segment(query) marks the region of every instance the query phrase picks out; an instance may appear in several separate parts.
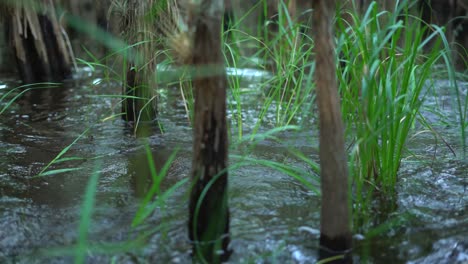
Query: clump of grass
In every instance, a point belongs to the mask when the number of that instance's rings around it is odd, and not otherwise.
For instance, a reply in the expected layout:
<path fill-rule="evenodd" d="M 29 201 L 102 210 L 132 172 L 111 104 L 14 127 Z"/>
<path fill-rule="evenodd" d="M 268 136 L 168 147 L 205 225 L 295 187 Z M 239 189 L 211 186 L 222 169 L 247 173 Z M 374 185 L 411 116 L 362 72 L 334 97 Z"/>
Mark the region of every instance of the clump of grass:
<path fill-rule="evenodd" d="M 442 57 L 447 60 L 448 52 L 440 54 L 435 47 L 431 53 L 423 54 L 423 48 L 428 41 L 424 38 L 424 31 L 415 23 L 409 23 L 410 18 L 401 14 L 406 15 L 407 10 L 402 5 L 395 13 L 380 11 L 374 1 L 362 19 L 356 14 L 351 15 L 353 25 L 348 27 L 338 20 L 342 31 L 338 36 L 338 48 L 342 58 L 339 76 L 342 104 L 349 142 L 352 142 L 350 165 L 355 188 L 356 212 L 358 218 L 367 212 L 376 192 L 393 196 L 406 141 L 411 131 L 425 97 L 426 80 L 431 79 L 435 63 Z M 257 139 L 267 137 L 269 132 L 262 134 L 258 132 L 265 123 L 268 111 L 274 111 L 276 119 L 272 122 L 281 130 L 309 111 L 313 98 L 312 69 L 310 64 L 311 56 L 311 48 L 301 43 L 309 42 L 307 35 L 302 34 L 299 25 L 281 23 L 282 19 L 287 19 L 288 12 L 280 13 L 278 36 L 272 39 L 263 39 L 243 32 L 240 23 L 236 22 L 231 30 L 247 39 L 259 43 L 261 47 L 255 56 L 265 55 L 264 59 L 273 62 L 273 70 L 277 75 L 258 86 L 268 89 L 261 105 L 258 122 L 254 125 L 254 133 L 247 139 L 243 136 L 242 101 L 239 77 L 231 77 L 231 90 L 235 103 L 230 109 L 236 109 L 238 138 L 255 143 Z M 134 226 L 140 225 L 156 207 L 162 205 L 172 192 L 187 181 L 180 182 L 165 194 L 161 192 L 159 185 L 163 179 L 168 167 L 157 173 L 153 165 L 151 172 L 154 181 L 151 190 L 145 198 L 133 222 Z M 316 191 L 315 185 L 305 176 L 308 172 L 276 162 L 232 155 L 236 162 L 228 169 L 232 171 L 242 166 L 257 164 L 280 171 L 293 177 L 310 189 Z M 173 57 L 177 64 L 183 63 L 188 55 L 182 53 L 191 42 L 177 42 L 180 36 L 185 41 L 189 41 L 182 28 L 172 22 L 177 20 L 167 20 L 165 30 L 167 50 L 171 45 L 175 55 L 182 54 L 181 58 Z M 226 46 L 228 61 L 235 67 L 241 64 L 243 53 L 237 49 L 240 39 L 234 38 Z M 191 89 L 181 81 L 180 86 L 189 114 L 192 102 Z M 297 151 L 297 156 L 316 170 L 318 166 Z M 461 106 L 460 117 L 462 127 L 462 138 L 465 127 L 466 107 L 465 102 L 465 115 Z M 441 30 L 428 36 L 432 38 L 443 35 Z M 89 65 L 100 66 L 97 60 Z M 153 201 L 154 195 L 161 197 Z M 356 226 L 362 221 L 357 218 Z M 150 151 L 147 158 L 151 161 Z M 61 153 L 55 158 L 60 160 Z"/>
<path fill-rule="evenodd" d="M 338 40 L 338 49 L 341 56 L 341 68 L 338 75 L 342 97 L 342 112 L 345 120 L 348 140 L 352 141 L 350 169 L 355 189 L 356 215 L 364 215 L 378 192 L 383 195 L 377 197 L 393 197 L 406 141 L 425 99 L 427 80 L 431 79 L 435 64 L 442 56 L 437 47 L 428 53 L 423 53 L 423 49 L 427 42 L 420 24 L 412 22 L 408 12 L 408 2 L 402 1 L 394 12 L 380 11 L 376 2 L 372 3 L 362 18 L 355 14 L 351 14 L 353 26 L 347 28 L 342 20 L 338 21 L 341 30 Z M 438 33 L 434 33 L 428 37 L 434 39 Z M 354 222 L 359 226 L 360 220 Z"/>
<path fill-rule="evenodd" d="M 264 91 L 264 95 L 260 102 L 258 117 L 253 125 L 252 137 L 257 133 L 267 124 L 277 127 L 286 126 L 290 124 L 302 124 L 301 118 L 309 114 L 315 97 L 313 92 L 314 88 L 312 77 L 313 73 L 311 61 L 312 57 L 310 36 L 304 33 L 308 28 L 304 25 L 299 23 L 290 17 L 286 4 L 280 3 L 276 21 L 266 21 L 258 25 L 257 31 L 250 30 L 246 16 L 239 16 L 224 35 L 225 39 L 225 54 L 228 65 L 234 68 L 248 63 L 273 72 L 271 77 L 258 84 L 258 88 Z M 244 125 L 242 118 L 242 91 L 242 83 L 238 76 L 230 76 L 229 80 L 231 94 L 234 100 L 230 106 L 232 111 L 236 113 L 235 120 L 237 127 L 237 135 L 239 139 L 243 137 Z M 254 13 L 260 11 L 267 12 L 266 2 L 262 1 L 252 7 L 246 14 Z M 242 51 L 246 44 L 251 46 L 253 42 L 258 47 L 253 54 Z M 272 26 L 278 30 L 275 34 L 267 33 Z"/>

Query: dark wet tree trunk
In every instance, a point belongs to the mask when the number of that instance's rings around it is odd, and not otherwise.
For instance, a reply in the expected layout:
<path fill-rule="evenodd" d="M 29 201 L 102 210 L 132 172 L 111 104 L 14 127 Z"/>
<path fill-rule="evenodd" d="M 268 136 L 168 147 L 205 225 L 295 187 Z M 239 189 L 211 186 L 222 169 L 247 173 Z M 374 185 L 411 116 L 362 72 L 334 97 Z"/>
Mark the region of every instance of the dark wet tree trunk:
<path fill-rule="evenodd" d="M 227 165 L 228 143 L 226 123 L 226 96 L 227 80 L 221 48 L 221 20 L 223 13 L 223 0 L 203 0 L 200 7 L 194 8 L 201 13 L 195 14 L 195 32 L 193 46 L 193 65 L 194 71 L 193 82 L 195 102 L 194 119 L 194 141 L 193 145 L 194 153 L 192 168 L 192 186 L 189 209 L 189 236 L 194 244 L 194 257 L 199 261 L 210 263 L 220 263 L 229 257 L 228 245 L 230 240 L 229 235 L 229 216 L 227 190 L 228 178 Z"/>
<path fill-rule="evenodd" d="M 424 22 L 428 24 L 435 24 L 439 26 L 445 26 L 446 30 L 445 34 L 448 41 L 452 44 L 453 52 L 453 60 L 458 69 L 463 70 L 467 68 L 468 32 L 468 0 L 419 0 L 419 6 L 421 10 L 421 17 Z M 427 35 L 432 34 L 429 31 Z M 430 45 L 428 49 L 432 48 Z"/>
<path fill-rule="evenodd" d="M 456 0 L 420 0 L 419 4 L 421 11 L 421 16 L 422 20 L 429 24 L 435 24 L 441 26 L 447 26 L 446 34 L 450 42 L 452 39 L 452 34 L 453 22 L 449 22 L 454 18 L 456 6 Z M 427 32 L 427 36 L 431 34 L 431 32 Z"/>
<path fill-rule="evenodd" d="M 384 10 L 393 11 L 395 6 L 397 2 L 397 0 L 381 0 L 376 2 L 378 2 L 379 9 Z M 358 10 L 360 14 L 364 15 L 370 5 L 374 0 L 360 0 L 355 2 L 356 4 L 357 10 Z"/>
<path fill-rule="evenodd" d="M 4 20 L 5 20 L 5 17 L 2 18 L 4 19 L 0 18 L 0 72 L 6 72 L 11 73 L 15 71 L 13 66 L 12 68 L 11 65 L 14 65 L 14 58 L 10 48 L 9 48 L 7 44 L 7 40 L 9 35 L 9 29 L 6 24 Z"/>
<path fill-rule="evenodd" d="M 464 5 L 459 5 L 458 10 L 458 17 L 456 21 L 455 20 L 456 26 L 454 31 L 455 37 L 455 63 L 458 69 L 462 71 L 468 69 L 468 3 L 465 1 Z"/>
<path fill-rule="evenodd" d="M 352 243 L 348 188 L 348 176 L 347 161 L 344 143 L 344 129 L 341 114 L 337 85 L 333 27 L 333 22 L 336 5 L 335 0 L 314 0 L 313 5 L 313 27 L 315 45 L 316 67 L 315 74 L 320 123 L 320 156 L 322 201 L 321 208 L 321 214 L 320 259 L 343 254 L 350 249 Z M 345 259 L 332 263 L 348 263 L 352 260 L 347 253 Z"/>
<path fill-rule="evenodd" d="M 268 0 L 264 2 L 264 7 L 263 16 L 266 18 L 261 23 L 269 25 L 264 29 L 266 30 L 265 35 L 270 40 L 277 38 L 279 31 L 280 27 L 279 15 L 281 13 L 287 12 L 289 17 L 294 24 L 296 16 L 297 10 L 297 5 L 296 0 Z M 294 25 L 290 25 L 286 15 L 283 13 L 283 23 L 282 27 L 286 29 L 291 27 Z M 287 9 L 286 11 L 284 8 L 285 6 Z M 266 24 L 265 21 L 269 21 Z"/>
<path fill-rule="evenodd" d="M 123 82 L 123 89 L 122 116 L 124 120 L 131 122 L 134 126 L 135 133 L 142 135 L 146 134 L 147 127 L 156 117 L 157 110 L 156 89 L 156 62 L 155 58 L 156 50 L 156 42 L 155 37 L 156 27 L 155 23 L 156 19 L 155 14 L 151 12 L 157 0 L 147 0 L 143 1 L 137 0 L 131 0 L 127 2 L 125 17 L 122 18 L 121 28 L 124 33 L 124 37 L 128 44 L 132 46 L 128 49 L 126 58 L 124 59 L 125 75 Z"/>
<path fill-rule="evenodd" d="M 114 35 L 119 35 L 119 30 L 121 30 L 116 22 L 120 20 L 122 13 L 120 13 L 116 16 L 117 10 L 122 11 L 111 4 L 118 5 L 116 0 L 55 0 L 59 6 L 63 9 L 65 17 L 64 22 L 69 22 L 65 25 L 75 51 L 81 52 L 82 48 L 86 47 L 87 52 L 91 52 L 94 56 L 99 57 L 103 56 L 108 50 L 106 45 L 96 42 L 96 38 L 99 38 L 101 34 L 100 30 L 106 31 Z M 83 23 L 89 24 L 85 26 Z"/>
<path fill-rule="evenodd" d="M 9 36 L 16 60 L 19 74 L 24 83 L 34 83 L 48 81 L 60 81 L 70 76 L 71 72 L 73 58 L 71 57 L 69 47 L 66 42 L 61 27 L 56 16 L 55 8 L 52 1 L 45 1 L 35 2 L 35 5 L 27 2 L 19 1 L 10 6 L 5 9 L 8 17 L 6 20 L 9 26 Z"/>

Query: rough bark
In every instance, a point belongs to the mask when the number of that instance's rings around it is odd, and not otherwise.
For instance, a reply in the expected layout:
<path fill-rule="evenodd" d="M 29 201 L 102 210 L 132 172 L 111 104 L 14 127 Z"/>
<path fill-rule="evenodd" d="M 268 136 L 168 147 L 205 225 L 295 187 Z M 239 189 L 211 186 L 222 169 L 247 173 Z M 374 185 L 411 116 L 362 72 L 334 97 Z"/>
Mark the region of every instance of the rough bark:
<path fill-rule="evenodd" d="M 27 2 L 19 1 L 7 9 L 9 9 L 7 22 L 9 26 L 9 36 L 15 55 L 19 74 L 24 83 L 33 83 L 47 81 L 60 81 L 66 78 L 71 74 L 72 62 L 72 58 L 63 35 L 61 27 L 57 19 L 53 2 L 51 1 L 43 1 L 39 2 L 35 5 L 28 4 Z"/>
<path fill-rule="evenodd" d="M 452 53 L 455 64 L 459 70 L 463 70 L 467 68 L 468 33 L 468 21 L 467 17 L 468 13 L 468 0 L 419 0 L 419 6 L 421 10 L 421 17 L 424 22 L 428 24 L 435 24 L 439 26 L 445 26 L 446 30 L 445 34 L 448 40 L 452 44 L 453 53 Z M 427 49 L 430 50 L 432 47 L 428 45 Z M 427 35 L 432 34 L 429 31 Z"/>
<path fill-rule="evenodd" d="M 195 70 L 193 80 L 195 102 L 194 119 L 194 133 L 192 173 L 192 186 L 189 209 L 189 236 L 194 244 L 194 257 L 200 261 L 210 263 L 217 263 L 227 260 L 230 254 L 228 248 L 229 240 L 229 213 L 227 195 L 228 174 L 226 170 L 227 166 L 228 143 L 226 123 L 226 94 L 227 80 L 221 48 L 221 19 L 223 12 L 222 0 L 204 0 L 198 9 L 200 13 L 196 15 L 192 65 Z M 205 191 L 206 195 L 202 196 Z"/>
<path fill-rule="evenodd" d="M 333 21 L 335 13 L 336 4 L 334 0 L 314 0 L 313 5 L 313 26 L 315 46 L 316 66 L 315 74 L 320 124 L 320 148 L 321 188 L 322 196 L 321 215 L 320 258 L 324 258 L 342 254 L 351 248 L 352 241 L 350 212 L 348 200 L 348 173 L 344 142 L 344 130 L 342 120 L 337 86 L 333 28 Z M 352 262 L 349 256 L 339 262 Z"/>
<path fill-rule="evenodd" d="M 122 30 L 125 34 L 124 37 L 128 44 L 133 46 L 127 50 L 127 56 L 125 60 L 126 74 L 123 84 L 123 94 L 128 97 L 124 98 L 122 104 L 122 118 L 134 124 L 134 130 L 136 134 L 143 132 L 143 137 L 147 128 L 148 122 L 156 119 L 157 109 L 157 102 L 155 94 L 156 78 L 155 56 L 156 52 L 156 42 L 155 37 L 156 25 L 154 25 L 156 18 L 150 12 L 156 3 L 155 0 L 147 0 L 143 1 L 135 0 L 131 0 L 127 2 L 127 8 L 121 24 Z"/>
<path fill-rule="evenodd" d="M 9 48 L 7 44 L 7 40 L 9 35 L 9 28 L 6 24 L 5 17 L 1 18 L 0 19 L 0 72 L 6 72 L 10 73 L 14 72 L 14 69 L 10 66 L 14 64 L 14 58 L 10 48 Z M 0 13 L 1 11 L 1 6 L 0 8 Z"/>

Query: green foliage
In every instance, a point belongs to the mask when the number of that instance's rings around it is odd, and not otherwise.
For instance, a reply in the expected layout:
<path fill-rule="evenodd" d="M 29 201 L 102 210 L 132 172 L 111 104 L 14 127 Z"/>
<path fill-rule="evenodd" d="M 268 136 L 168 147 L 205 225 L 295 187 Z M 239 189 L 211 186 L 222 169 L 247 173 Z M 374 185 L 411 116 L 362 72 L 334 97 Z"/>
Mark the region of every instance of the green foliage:
<path fill-rule="evenodd" d="M 398 179 L 398 172 L 405 153 L 407 139 L 413 133 L 417 118 L 423 118 L 420 111 L 428 91 L 433 90 L 436 64 L 444 62 L 453 91 L 457 110 L 463 152 L 466 152 L 466 127 L 467 101 L 459 92 L 450 56 L 450 45 L 445 37 L 443 28 L 432 26 L 435 31 L 427 33 L 419 18 L 412 15 L 414 4 L 409 1 L 401 1 L 394 12 L 381 10 L 378 2 L 373 2 L 363 15 L 350 12 L 351 20 L 346 21 L 340 16 L 337 20 L 337 56 L 339 56 L 338 77 L 342 99 L 342 110 L 346 128 L 346 135 L 349 146 L 351 182 L 356 210 L 355 214 L 357 227 L 369 212 L 375 198 L 381 197 L 395 197 L 395 189 Z M 310 36 L 300 32 L 308 29 L 303 25 L 293 23 L 283 3 L 280 7 L 277 21 L 268 21 L 264 24 L 258 24 L 257 31 L 249 31 L 245 26 L 244 20 L 254 10 L 249 10 L 245 15 L 237 19 L 225 36 L 227 62 L 233 67 L 252 64 L 261 68 L 267 68 L 273 72 L 273 76 L 258 84 L 259 89 L 264 90 L 264 96 L 259 101 L 261 107 L 253 128 L 252 137 L 268 124 L 278 127 L 296 123 L 304 127 L 304 118 L 313 114 L 311 104 L 315 97 L 312 77 L 314 69 L 310 62 L 313 58 Z M 230 76 L 230 85 L 233 103 L 228 106 L 235 115 L 232 121 L 236 126 L 237 139 L 243 138 L 243 132 L 250 124 L 245 124 L 242 115 L 247 109 L 243 108 L 242 83 L 238 76 Z M 256 46 L 252 56 L 244 54 L 239 46 L 245 43 Z M 265 29 L 273 23 L 279 30 L 273 34 Z M 252 8 L 263 8 L 263 14 L 267 15 L 267 6 L 264 0 L 260 5 Z M 434 131 L 426 120 L 421 120 L 421 124 Z M 253 61 L 250 57 L 262 58 L 259 63 Z M 434 46 L 428 51 L 429 42 L 435 42 Z M 389 198 L 385 203 L 394 202 L 393 198 Z"/>
<path fill-rule="evenodd" d="M 34 84 L 28 84 L 16 87 L 16 88 L 11 89 L 0 97 L 0 103 L 4 103 L 5 105 L 1 108 L 0 112 L 0 116 L 2 114 L 11 107 L 13 103 L 26 93 L 32 90 L 45 89 L 49 89 L 60 88 L 62 84 L 56 83 L 36 83 Z"/>
<path fill-rule="evenodd" d="M 93 209 L 95 204 L 95 195 L 97 188 L 100 172 L 99 162 L 95 169 L 93 174 L 90 178 L 87 185 L 83 203 L 82 208 L 80 214 L 80 220 L 78 238 L 77 245 L 75 249 L 75 263 L 79 264 L 84 263 L 86 258 L 88 245 L 88 232 L 91 226 L 92 216 Z"/>
<path fill-rule="evenodd" d="M 366 229 L 373 203 L 381 197 L 395 197 L 399 169 L 404 156 L 408 137 L 412 134 L 427 92 L 432 89 L 436 63 L 444 62 L 456 102 L 457 117 L 463 151 L 466 152 L 466 137 L 468 100 L 459 91 L 450 56 L 450 46 L 444 36 L 443 28 L 433 27 L 435 31 L 426 36 L 424 30 L 403 4 L 395 12 L 379 11 L 378 2 L 373 2 L 363 16 L 351 12 L 351 22 L 337 17 L 337 36 L 338 76 L 343 115 L 349 152 L 350 184 L 354 201 L 356 229 Z M 257 8 L 266 13 L 266 0 L 260 2 L 235 20 L 223 35 L 227 65 L 233 68 L 254 67 L 271 71 L 273 75 L 257 83 L 255 89 L 262 90 L 254 110 L 256 117 L 253 122 L 246 122 L 245 113 L 251 110 L 245 101 L 250 95 L 245 89 L 241 76 L 232 74 L 228 78 L 230 91 L 228 108 L 232 114 L 231 125 L 234 129 L 231 136 L 231 150 L 240 151 L 244 145 L 250 145 L 243 154 L 230 156 L 231 161 L 228 170 L 232 174 L 244 166 L 260 165 L 280 172 L 293 178 L 313 192 L 318 193 L 318 177 L 305 170 L 292 165 L 251 156 L 250 153 L 258 143 L 265 140 L 282 141 L 278 134 L 282 132 L 300 131 L 306 127 L 310 130 L 309 120 L 316 115 L 313 111 L 315 86 L 312 78 L 314 71 L 312 41 L 305 25 L 296 23 L 289 15 L 283 2 L 279 9 L 278 20 L 260 24 L 253 30 L 246 27 L 247 19 Z M 130 59 L 139 60 L 138 70 L 146 69 L 152 77 L 158 68 L 149 68 L 140 53 L 151 54 L 150 62 L 173 66 L 171 58 L 157 57 L 167 51 L 148 50 L 148 41 L 156 41 L 148 28 L 144 29 L 147 39 L 126 43 L 85 23 L 76 17 L 67 17 L 72 27 L 93 37 L 112 51 L 101 59 L 87 51 L 88 59 L 78 61 L 95 70 L 101 69 L 107 82 L 125 83 L 125 67 L 108 64 L 118 56 L 123 56 L 121 64 L 126 65 Z M 76 263 L 83 263 L 88 252 L 112 253 L 125 251 L 143 244 L 150 234 L 142 234 L 134 241 L 121 245 L 90 245 L 87 239 L 99 174 L 98 165 L 89 181 L 82 207 L 78 245 L 70 251 L 58 249 L 57 254 L 75 255 Z M 152 181 L 150 189 L 142 200 L 132 222 L 132 227 L 141 226 L 157 208 L 163 208 L 168 199 L 187 184 L 188 179 L 181 180 L 166 190 L 162 190 L 161 186 L 179 150 L 174 151 L 161 169 L 155 167 L 150 149 L 146 143 L 145 150 Z M 176 78 L 169 78 L 170 86 L 178 88 L 185 104 L 188 120 L 193 121 L 193 97 L 191 83 L 187 79 L 187 69 L 175 65 Z M 67 146 L 40 172 L 38 176 L 52 176 L 82 169 L 77 167 L 61 168 L 57 166 L 69 161 L 85 159 L 80 157 L 66 157 L 66 153 L 88 132 L 88 128 Z M 48 83 L 25 86 L 10 90 L 0 98 L 2 115 L 24 93 L 31 89 L 56 88 L 57 84 Z M 320 172 L 316 162 L 298 150 L 289 148 L 291 155 L 311 168 L 316 175 Z M 146 96 L 113 94 L 96 96 L 140 100 L 153 98 L 154 90 Z M 166 10 L 165 1 L 158 1 L 164 4 L 151 6 L 146 16 L 154 17 Z M 429 53 L 424 50 L 430 39 L 436 39 L 436 46 Z M 149 233 L 162 232 L 169 223 L 161 223 Z M 271 35 L 266 29 L 273 22 L 279 30 Z M 432 130 L 431 124 L 422 118 L 420 123 Z M 387 228 L 381 228 L 368 234 L 372 236 Z M 152 89 L 145 83 L 144 89 Z M 119 114 L 111 114 L 112 119 Z M 148 107 L 149 101 L 142 108 Z M 53 165 L 59 168 L 50 169 Z"/>
<path fill-rule="evenodd" d="M 173 151 L 169 158 L 159 172 L 155 166 L 150 148 L 147 143 L 145 147 L 147 159 L 152 179 L 152 184 L 150 190 L 146 194 L 145 198 L 143 199 L 139 208 L 133 220 L 132 225 L 134 227 L 142 223 L 157 207 L 164 208 L 164 203 L 177 189 L 188 181 L 188 179 L 184 179 L 173 186 L 163 193 L 161 191 L 160 186 L 162 182 L 167 175 L 169 169 L 176 156 L 178 150 Z M 156 197 L 155 201 L 152 200 Z"/>
<path fill-rule="evenodd" d="M 369 212 L 372 202 L 378 197 L 393 197 L 406 142 L 417 118 L 429 87 L 427 80 L 432 80 L 435 63 L 443 56 L 439 51 L 439 44 L 430 52 L 423 52 L 428 40 L 424 38 L 424 29 L 410 17 L 406 5 L 401 4 L 395 12 L 379 11 L 378 4 L 374 1 L 362 18 L 355 14 L 352 15 L 353 27 L 347 27 L 342 19 L 337 21 L 340 29 L 338 36 L 338 52 L 341 58 L 338 76 L 342 98 L 342 110 L 345 121 L 348 142 L 352 142 L 350 157 L 350 170 L 354 188 L 356 225 L 360 225 L 360 218 Z M 429 39 L 437 37 L 440 32 L 430 34 Z"/>
<path fill-rule="evenodd" d="M 411 134 L 428 90 L 434 75 L 434 65 L 444 59 L 456 96 L 463 150 L 466 144 L 465 136 L 467 104 L 458 90 L 454 72 L 449 55 L 449 45 L 443 34 L 443 29 L 435 27 L 435 32 L 426 35 L 417 18 L 412 16 L 407 5 L 400 3 L 396 12 L 381 11 L 377 2 L 373 2 L 364 14 L 349 13 L 352 21 L 346 21 L 339 17 L 337 21 L 337 54 L 340 58 L 338 75 L 347 140 L 350 145 L 350 168 L 357 218 L 369 211 L 376 192 L 393 197 L 407 138 Z M 315 116 L 313 105 L 315 98 L 313 76 L 314 70 L 312 44 L 307 25 L 298 23 L 291 18 L 284 3 L 280 5 L 276 21 L 268 20 L 264 23 L 257 23 L 257 29 L 249 28 L 249 17 L 259 10 L 267 17 L 267 6 L 265 1 L 261 1 L 241 15 L 237 15 L 223 36 L 227 65 L 233 68 L 254 67 L 269 70 L 274 74 L 256 84 L 261 91 L 253 124 L 243 117 L 250 106 L 245 101 L 250 95 L 245 89 L 242 77 L 234 74 L 228 76 L 230 97 L 228 108 L 232 114 L 231 125 L 234 129 L 231 137 L 233 142 L 249 142 L 254 146 L 257 139 L 269 133 L 268 128 L 288 129 L 290 124 L 298 124 L 299 128 L 310 127 L 306 122 Z M 171 86 L 179 87 L 189 121 L 193 120 L 193 96 L 190 83 L 187 79 L 187 68 L 175 66 L 175 72 L 181 74 Z M 258 163 L 291 175 L 310 188 L 315 188 L 300 178 L 295 170 L 270 161 L 260 161 Z M 94 58 L 94 62 L 83 62 L 89 65 L 105 67 L 109 80 L 118 80 L 122 78 L 102 61 Z M 293 154 L 318 171 L 316 163 L 296 150 L 292 150 Z M 424 52 L 430 39 L 436 39 L 437 46 L 430 52 Z M 164 12 L 168 7 L 155 5 L 152 9 L 153 14 Z M 173 62 L 169 56 L 159 64 L 171 67 Z M 143 40 L 124 49 L 140 45 L 147 40 Z M 272 25 L 278 30 L 273 33 L 268 30 Z M 252 131 L 247 138 L 244 134 L 246 129 Z M 120 49 L 114 53 L 123 53 Z M 426 121 L 421 123 L 430 126 Z"/>
<path fill-rule="evenodd" d="M 256 5 L 246 12 L 244 16 L 237 18 L 228 31 L 224 33 L 225 50 L 228 66 L 235 68 L 253 65 L 273 72 L 273 75 L 263 82 L 258 83 L 259 89 L 263 90 L 264 96 L 260 100 L 259 114 L 253 129 L 253 134 L 257 133 L 265 124 L 272 124 L 279 127 L 291 124 L 303 124 L 300 119 L 308 116 L 315 98 L 313 79 L 312 81 L 313 70 L 311 62 L 312 58 L 311 37 L 303 31 L 307 31 L 307 27 L 292 20 L 284 3 L 279 6 L 278 21 L 268 21 L 264 24 L 260 24 L 256 31 L 249 30 L 247 16 L 253 13 L 255 9 L 262 8 L 266 13 L 266 2 L 260 1 L 261 5 Z M 234 100 L 230 106 L 232 111 L 236 113 L 235 120 L 237 124 L 237 137 L 242 139 L 243 131 L 242 109 L 243 101 L 241 76 L 232 75 L 229 79 L 231 93 Z M 269 32 L 269 27 L 273 25 L 278 28 L 278 32 Z M 268 115 L 274 110 L 274 120 Z M 250 58 L 260 58 L 257 62 Z"/>

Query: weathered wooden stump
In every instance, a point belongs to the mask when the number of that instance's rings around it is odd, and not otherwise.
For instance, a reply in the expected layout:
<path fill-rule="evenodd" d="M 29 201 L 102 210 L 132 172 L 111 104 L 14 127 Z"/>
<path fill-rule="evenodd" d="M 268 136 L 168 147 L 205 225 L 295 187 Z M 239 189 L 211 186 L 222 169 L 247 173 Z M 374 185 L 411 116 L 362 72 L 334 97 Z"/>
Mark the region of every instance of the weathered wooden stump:
<path fill-rule="evenodd" d="M 227 165 L 228 147 L 226 116 L 226 95 L 227 81 L 221 44 L 221 20 L 223 13 L 223 0 L 203 0 L 199 6 L 194 7 L 195 13 L 194 18 L 195 30 L 193 44 L 193 55 L 192 66 L 194 70 L 192 80 L 193 84 L 195 101 L 193 139 L 192 185 L 189 208 L 189 237 L 193 242 L 193 254 L 195 259 L 204 263 L 219 263 L 226 260 L 230 254 L 228 247 L 230 241 L 229 234 L 229 215 L 227 189 L 228 179 Z"/>
<path fill-rule="evenodd" d="M 17 66 L 20 77 L 24 83 L 33 83 L 49 81 L 60 81 L 70 76 L 72 69 L 72 59 L 69 48 L 63 34 L 61 26 L 58 21 L 53 1 L 38 1 L 32 4 L 28 1 L 18 1 L 7 6 L 3 6 L 9 33 L 10 46 L 13 48 Z"/>

